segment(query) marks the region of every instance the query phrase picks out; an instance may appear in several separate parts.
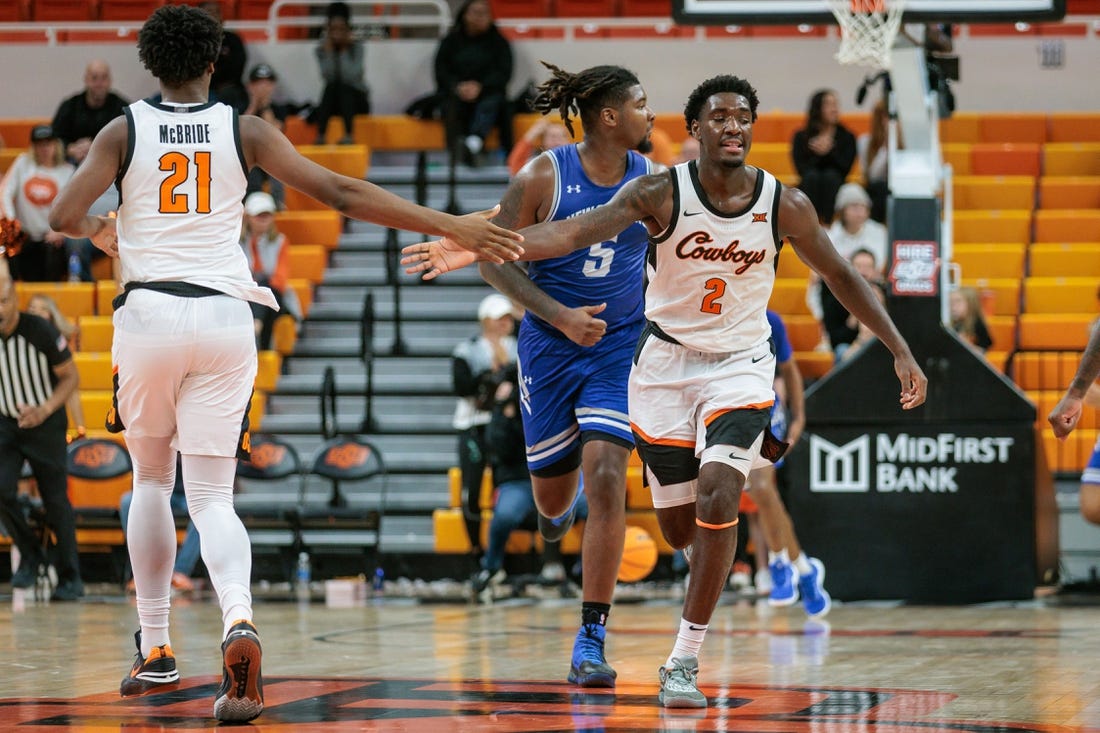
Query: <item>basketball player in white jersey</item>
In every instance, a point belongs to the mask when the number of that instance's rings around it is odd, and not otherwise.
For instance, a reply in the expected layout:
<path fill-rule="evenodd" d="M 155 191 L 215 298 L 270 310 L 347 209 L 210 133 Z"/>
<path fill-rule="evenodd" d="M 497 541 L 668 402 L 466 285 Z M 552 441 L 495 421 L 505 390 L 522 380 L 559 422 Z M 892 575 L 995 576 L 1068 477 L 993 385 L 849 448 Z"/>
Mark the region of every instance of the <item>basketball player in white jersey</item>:
<path fill-rule="evenodd" d="M 570 219 L 523 228 L 525 259 L 552 257 L 610 238 L 636 220 L 645 223 L 651 235 L 646 311 L 648 323 L 637 346 L 629 387 L 629 410 L 636 443 L 647 468 L 653 499 L 664 536 L 674 548 L 692 547 L 692 571 L 675 646 L 659 671 L 662 706 L 704 708 L 708 702 L 697 686 L 698 654 L 734 556 L 739 499 L 747 476 L 757 459 L 779 460 L 785 448 L 768 430 L 775 362 L 766 314 L 781 243 L 785 238 L 856 317 L 868 326 L 894 355 L 902 408 L 913 409 L 925 400 L 927 380 L 885 310 L 856 271 L 836 253 L 808 198 L 800 190 L 783 187 L 771 174 L 746 164 L 758 105 L 757 93 L 746 80 L 726 75 L 707 80 L 692 92 L 684 109 L 688 130 L 700 142 L 700 159 L 677 165 L 669 172 L 642 176 L 628 183 L 609 203 Z M 445 241 L 408 246 L 404 260 L 410 270 L 439 273 L 469 263 L 473 258 Z"/>
<path fill-rule="evenodd" d="M 223 681 L 214 701 L 214 717 L 223 721 L 248 721 L 262 712 L 261 649 L 253 618 L 250 590 L 251 556 L 247 532 L 233 510 L 232 487 L 239 444 L 247 450 L 246 414 L 257 366 L 249 301 L 276 307 L 271 292 L 255 284 L 238 241 L 248 172 L 254 165 L 349 216 L 399 228 L 456 236 L 469 246 L 485 247 L 494 259 L 512 258 L 516 235 L 490 224 L 483 215 L 455 217 L 411 204 L 366 182 L 337 175 L 301 157 L 282 134 L 258 117 L 240 117 L 227 105 L 208 102 L 208 89 L 223 34 L 220 25 L 205 12 L 188 6 L 164 6 L 155 11 L 138 34 L 139 58 L 160 82 L 162 101 L 137 101 L 97 136 L 84 163 L 53 206 L 50 227 L 74 237 L 90 237 L 99 248 L 119 256 L 125 291 L 115 302 L 113 356 L 117 398 L 109 422 L 124 429 L 134 464 L 134 492 L 127 540 L 134 574 L 140 627 L 137 658 L 119 690 L 124 697 L 178 687 L 179 677 L 168 633 L 171 576 L 176 543 L 170 504 L 177 448 L 181 455 L 189 510 L 202 538 L 202 551 L 223 615 Z M 87 215 L 90 205 L 117 178 L 121 196 L 117 220 Z"/>

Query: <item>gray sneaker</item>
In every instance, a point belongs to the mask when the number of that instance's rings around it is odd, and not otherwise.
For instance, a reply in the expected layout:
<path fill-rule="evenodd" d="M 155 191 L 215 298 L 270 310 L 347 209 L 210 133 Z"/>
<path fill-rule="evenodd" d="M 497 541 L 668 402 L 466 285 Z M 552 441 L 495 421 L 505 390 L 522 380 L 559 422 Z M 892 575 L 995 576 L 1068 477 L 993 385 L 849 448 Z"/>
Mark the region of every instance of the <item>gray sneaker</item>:
<path fill-rule="evenodd" d="M 660 667 L 659 674 L 661 688 L 658 700 L 660 705 L 667 708 L 707 708 L 707 700 L 697 687 L 698 661 L 696 657 L 673 658 L 670 667 Z"/>

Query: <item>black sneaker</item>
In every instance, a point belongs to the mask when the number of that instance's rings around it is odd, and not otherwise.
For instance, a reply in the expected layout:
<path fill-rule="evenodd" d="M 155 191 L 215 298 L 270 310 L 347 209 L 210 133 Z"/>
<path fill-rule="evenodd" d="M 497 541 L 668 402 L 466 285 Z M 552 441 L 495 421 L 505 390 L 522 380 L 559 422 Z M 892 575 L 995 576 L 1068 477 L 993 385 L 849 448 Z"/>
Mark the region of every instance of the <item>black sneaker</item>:
<path fill-rule="evenodd" d="M 240 620 L 233 625 L 222 645 L 223 663 L 223 679 L 214 703 L 214 716 L 218 721 L 247 722 L 259 716 L 263 709 L 263 699 L 261 665 L 262 649 L 256 628 L 250 621 Z"/>
<path fill-rule="evenodd" d="M 84 587 L 82 581 L 78 579 L 67 579 L 61 581 L 54 590 L 51 599 L 54 601 L 77 601 L 85 595 Z"/>
<path fill-rule="evenodd" d="M 169 644 L 153 647 L 148 658 L 142 656 L 140 648 L 141 633 L 140 629 L 135 635 L 138 651 L 130 672 L 122 681 L 120 687 L 120 696 L 125 698 L 143 695 L 154 692 L 178 689 L 180 682 L 180 678 L 177 670 L 175 657 Z"/>
<path fill-rule="evenodd" d="M 23 559 L 20 564 L 18 569 L 12 576 L 11 584 L 13 588 L 24 589 L 35 587 L 38 571 L 38 561 Z"/>

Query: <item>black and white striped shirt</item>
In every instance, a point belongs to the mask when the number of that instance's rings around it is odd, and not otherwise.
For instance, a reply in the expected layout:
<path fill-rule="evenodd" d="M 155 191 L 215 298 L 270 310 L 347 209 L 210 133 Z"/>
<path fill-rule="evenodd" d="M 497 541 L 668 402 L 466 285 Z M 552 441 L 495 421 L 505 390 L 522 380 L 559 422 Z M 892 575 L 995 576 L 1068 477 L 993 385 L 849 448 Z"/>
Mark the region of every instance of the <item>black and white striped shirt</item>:
<path fill-rule="evenodd" d="M 47 321 L 39 317 L 25 313 L 20 313 L 18 325 L 9 337 L 0 337 L 0 415 L 15 419 L 19 418 L 19 405 L 38 406 L 49 399 L 58 380 L 53 372 L 53 368 L 72 359 L 67 340 Z"/>

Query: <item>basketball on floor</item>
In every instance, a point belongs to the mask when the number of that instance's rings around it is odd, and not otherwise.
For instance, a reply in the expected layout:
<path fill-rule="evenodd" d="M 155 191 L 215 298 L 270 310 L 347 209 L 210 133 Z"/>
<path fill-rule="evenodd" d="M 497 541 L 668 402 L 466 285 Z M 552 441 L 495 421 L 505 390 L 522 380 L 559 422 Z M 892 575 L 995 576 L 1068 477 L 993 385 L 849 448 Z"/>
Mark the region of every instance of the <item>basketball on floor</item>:
<path fill-rule="evenodd" d="M 618 573 L 618 580 L 622 582 L 636 582 L 644 579 L 651 573 L 657 564 L 658 554 L 657 544 L 645 529 L 635 526 L 627 526 L 622 559 Z"/>

